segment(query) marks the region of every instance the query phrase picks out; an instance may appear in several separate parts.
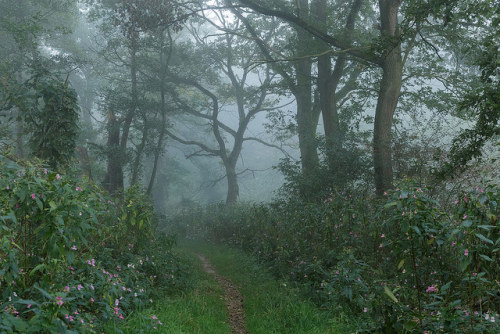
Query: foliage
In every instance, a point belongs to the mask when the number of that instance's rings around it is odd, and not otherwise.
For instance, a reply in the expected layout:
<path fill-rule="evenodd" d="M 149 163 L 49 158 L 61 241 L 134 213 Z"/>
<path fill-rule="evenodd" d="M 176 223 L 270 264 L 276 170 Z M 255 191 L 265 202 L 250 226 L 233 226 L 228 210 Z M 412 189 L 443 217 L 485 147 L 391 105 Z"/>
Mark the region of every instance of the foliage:
<path fill-rule="evenodd" d="M 161 235 L 155 239 L 151 238 L 153 225 L 145 225 L 138 235 L 128 239 L 124 234 L 117 233 L 120 227 L 129 232 L 134 230 L 126 225 L 132 220 L 118 221 L 121 212 L 152 222 L 151 211 L 140 212 L 141 207 L 131 207 L 123 208 L 101 193 L 100 189 L 90 184 L 81 184 L 79 180 L 61 175 L 37 164 L 28 163 L 23 168 L 1 156 L 0 193 L 1 210 L 0 217 L 1 238 L 0 243 L 0 329 L 5 332 L 73 332 L 92 333 L 97 332 L 105 326 L 122 321 L 127 314 L 135 309 L 144 307 L 152 302 L 152 296 L 159 291 L 172 289 L 182 283 L 182 266 L 170 250 L 174 242 L 172 237 Z M 130 192 L 127 198 L 132 203 L 143 198 L 138 193 Z M 147 245 L 145 238 L 150 242 L 151 246 Z"/>
<path fill-rule="evenodd" d="M 478 54 L 475 56 L 474 63 L 480 71 L 480 85 L 469 90 L 459 106 L 463 110 L 472 115 L 475 122 L 474 127 L 462 131 L 453 141 L 449 159 L 443 165 L 438 174 L 442 177 L 453 176 L 466 168 L 468 162 L 474 159 L 480 159 L 483 153 L 481 149 L 491 140 L 496 140 L 500 135 L 500 57 L 500 52 L 498 42 L 500 35 L 500 10 L 497 3 L 488 1 L 483 3 L 471 5 L 466 11 L 471 14 L 472 19 L 487 17 L 488 27 L 479 43 L 480 47 Z"/>
<path fill-rule="evenodd" d="M 498 314 L 500 310 L 499 281 L 500 275 L 499 260 L 500 230 L 498 225 L 500 214 L 500 189 L 493 185 L 456 195 L 456 204 L 450 208 L 443 207 L 432 197 L 429 189 L 416 187 L 410 182 L 404 182 L 396 190 L 386 194 L 386 200 L 378 202 L 357 193 L 332 193 L 320 203 L 306 203 L 292 199 L 270 205 L 242 205 L 229 208 L 214 206 L 183 213 L 171 220 L 170 225 L 173 229 L 180 222 L 186 222 L 184 233 L 191 237 L 201 237 L 238 246 L 254 254 L 278 275 L 293 281 L 312 299 L 333 311 L 339 308 L 345 313 L 364 315 L 358 331 L 433 332 L 459 333 L 470 332 L 490 333 L 498 330 Z"/>
<path fill-rule="evenodd" d="M 74 154 L 78 132 L 78 126 L 79 110 L 76 92 L 64 82 L 52 77 L 46 78 L 41 77 L 41 80 L 35 79 L 34 86 L 36 93 L 34 98 L 42 100 L 41 108 L 36 107 L 32 110 L 25 117 L 29 125 L 31 134 L 30 143 L 31 149 L 38 158 L 46 160 L 51 167 L 55 168 L 68 163 Z"/>

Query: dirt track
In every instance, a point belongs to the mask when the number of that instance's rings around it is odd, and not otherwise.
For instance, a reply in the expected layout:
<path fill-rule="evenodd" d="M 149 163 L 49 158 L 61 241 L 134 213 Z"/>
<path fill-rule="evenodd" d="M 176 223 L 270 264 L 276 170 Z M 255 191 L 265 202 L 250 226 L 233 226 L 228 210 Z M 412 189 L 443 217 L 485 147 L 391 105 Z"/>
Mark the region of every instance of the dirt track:
<path fill-rule="evenodd" d="M 198 256 L 202 262 L 204 270 L 208 273 L 215 276 L 215 278 L 219 284 L 223 287 L 228 313 L 228 320 L 234 334 L 248 334 L 248 333 L 245 327 L 245 315 L 243 305 L 243 299 L 238 289 L 234 283 L 225 277 L 217 273 L 207 258 L 203 255 L 199 254 Z"/>

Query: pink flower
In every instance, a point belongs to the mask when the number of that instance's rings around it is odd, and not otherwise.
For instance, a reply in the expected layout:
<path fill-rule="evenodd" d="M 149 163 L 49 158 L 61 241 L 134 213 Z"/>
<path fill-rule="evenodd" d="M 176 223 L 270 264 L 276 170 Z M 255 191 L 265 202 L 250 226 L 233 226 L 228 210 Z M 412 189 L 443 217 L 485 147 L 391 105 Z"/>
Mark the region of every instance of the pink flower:
<path fill-rule="evenodd" d="M 363 310 L 364 314 L 365 313 L 367 312 L 367 308 L 365 307 Z"/>
<path fill-rule="evenodd" d="M 47 169 L 44 169 L 44 174 L 47 174 Z"/>
<path fill-rule="evenodd" d="M 426 292 L 427 293 L 437 292 L 437 289 L 433 286 L 435 285 L 430 285 L 432 286 L 427 287 Z"/>
<path fill-rule="evenodd" d="M 62 306 L 64 303 L 62 299 L 63 299 L 62 297 L 58 296 L 56 298 L 56 303 L 58 306 Z"/>
<path fill-rule="evenodd" d="M 9 190 L 10 188 L 8 184 L 6 187 L 6 190 Z"/>
<path fill-rule="evenodd" d="M 92 303 L 94 303 L 94 300 L 91 296 L 90 301 Z"/>
<path fill-rule="evenodd" d="M 28 304 L 27 307 L 29 310 L 31 308 L 32 304 Z"/>
<path fill-rule="evenodd" d="M 56 178 L 58 181 L 61 177 L 59 174 L 56 174 Z"/>
<path fill-rule="evenodd" d="M 77 250 L 77 249 L 76 245 L 74 245 L 70 248 L 75 251 Z"/>
<path fill-rule="evenodd" d="M 64 288 L 64 292 L 69 292 L 70 291 L 70 287 L 69 286 L 65 286 Z"/>
<path fill-rule="evenodd" d="M 158 320 L 157 316 L 155 315 L 153 315 L 152 318 L 154 320 Z"/>
<path fill-rule="evenodd" d="M 78 284 L 77 288 L 79 292 L 81 289 L 83 289 L 83 286 L 80 284 Z"/>
<path fill-rule="evenodd" d="M 34 193 L 31 195 L 32 199 L 35 199 L 36 197 L 36 195 Z"/>
<path fill-rule="evenodd" d="M 465 249 L 464 254 L 464 256 L 468 256 L 468 249 Z"/>

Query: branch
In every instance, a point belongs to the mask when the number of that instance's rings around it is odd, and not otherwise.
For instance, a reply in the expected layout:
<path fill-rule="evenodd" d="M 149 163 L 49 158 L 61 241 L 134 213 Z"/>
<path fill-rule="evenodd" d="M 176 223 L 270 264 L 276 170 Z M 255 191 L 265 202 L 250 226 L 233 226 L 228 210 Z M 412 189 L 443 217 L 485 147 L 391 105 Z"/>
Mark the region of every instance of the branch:
<path fill-rule="evenodd" d="M 266 146 L 274 148 L 280 150 L 285 156 L 290 157 L 290 154 L 289 154 L 281 147 L 274 144 L 269 143 L 262 140 L 258 138 L 254 137 L 247 137 L 242 139 L 244 140 L 242 141 L 255 141 L 260 143 Z"/>
<path fill-rule="evenodd" d="M 200 142 L 194 141 L 185 140 L 177 136 L 172 133 L 167 129 L 165 129 L 165 131 L 169 137 L 182 144 L 187 145 L 192 145 L 200 147 L 203 151 L 207 152 L 214 155 L 215 156 L 220 156 L 222 151 L 218 150 L 212 149 Z"/>
<path fill-rule="evenodd" d="M 355 48 L 351 45 L 324 32 L 305 21 L 301 18 L 292 14 L 277 10 L 267 8 L 256 3 L 252 0 L 239 0 L 239 2 L 251 9 L 264 15 L 277 17 L 296 25 L 318 38 L 333 46 L 342 50 L 346 50 L 351 55 L 369 62 L 379 64 L 380 62 L 380 58 L 365 52 L 359 48 Z"/>

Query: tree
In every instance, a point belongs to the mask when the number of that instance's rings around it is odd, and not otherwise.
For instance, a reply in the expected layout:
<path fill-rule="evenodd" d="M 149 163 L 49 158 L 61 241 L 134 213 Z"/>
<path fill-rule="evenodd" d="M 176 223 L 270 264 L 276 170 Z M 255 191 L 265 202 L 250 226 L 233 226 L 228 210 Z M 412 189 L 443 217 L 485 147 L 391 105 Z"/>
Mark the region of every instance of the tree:
<path fill-rule="evenodd" d="M 199 48 L 195 63 L 199 64 L 202 58 L 205 64 L 213 64 L 213 68 L 206 72 L 206 78 L 200 76 L 200 69 L 191 77 L 169 74 L 171 80 L 184 86 L 184 95 L 188 95 L 200 100 L 196 104 L 204 106 L 200 109 L 191 103 L 182 98 L 180 93 L 174 98 L 188 114 L 200 120 L 208 121 L 215 144 L 215 148 L 206 139 L 202 141 L 195 138 L 184 139 L 170 131 L 166 131 L 171 138 L 183 144 L 196 146 L 199 150 L 189 156 L 205 155 L 218 157 L 223 164 L 227 181 L 227 192 L 226 203 L 231 204 L 237 201 L 239 194 L 237 163 L 245 141 L 253 140 L 269 146 L 278 147 L 267 143 L 257 137 L 246 137 L 245 133 L 250 122 L 258 113 L 271 108 L 268 101 L 273 82 L 273 76 L 268 68 L 254 68 L 250 66 L 254 60 L 256 51 L 253 44 L 228 32 L 228 30 L 238 30 L 240 23 L 237 19 L 233 24 L 220 20 L 222 35 L 215 39 L 213 44 L 206 41 L 206 37 L 200 36 L 197 31 L 193 29 L 193 34 Z M 229 111 L 237 115 L 237 124 L 232 126 L 220 119 L 220 112 Z M 217 83 L 216 89 L 206 89 L 204 82 L 209 81 L 213 87 Z M 257 85 L 251 83 L 257 81 Z M 229 104 L 226 108 L 223 104 Z M 185 65 L 183 69 L 186 72 Z"/>
<path fill-rule="evenodd" d="M 141 46 L 141 38 L 143 39 L 149 34 L 157 32 L 161 27 L 168 28 L 178 31 L 182 26 L 182 19 L 179 19 L 175 1 L 165 0 L 150 1 L 146 0 L 88 0 L 92 10 L 89 15 L 94 19 L 105 18 L 105 22 L 112 22 L 112 27 L 105 23 L 100 27 L 103 33 L 112 31 L 114 27 L 119 30 L 124 39 L 120 42 L 110 40 L 108 44 L 114 56 L 118 56 L 114 61 L 121 63 L 129 69 L 130 86 L 128 88 L 130 92 L 130 100 L 128 105 L 121 104 L 120 108 L 123 112 L 123 118 L 116 117 L 116 109 L 108 112 L 114 117 L 108 117 L 108 121 L 113 122 L 107 127 L 115 132 L 109 135 L 108 142 L 110 146 L 108 150 L 108 174 L 105 178 L 106 187 L 111 192 L 119 192 L 123 187 L 123 168 L 127 161 L 126 151 L 132 124 L 139 108 L 139 95 L 138 80 L 139 70 L 138 56 Z M 139 153 L 136 157 L 132 174 L 132 184 L 137 182 L 137 171 L 143 148 L 139 148 Z M 116 51 L 123 42 L 126 48 L 127 56 L 123 55 Z M 114 152 L 116 148 L 114 142 L 119 141 L 119 152 Z M 121 124 L 119 132 L 115 134 L 117 124 Z M 109 175 L 114 171 L 118 172 L 122 170 L 118 175 Z M 120 162 L 121 168 L 113 165 Z M 142 139 L 147 140 L 147 132 Z M 149 129 L 145 126 L 144 130 Z"/>
<path fill-rule="evenodd" d="M 433 16 L 437 19 L 442 19 L 440 15 L 447 12 L 450 6 L 449 1 L 434 1 L 430 3 L 406 4 L 402 29 L 398 16 L 404 0 L 379 0 L 378 5 L 378 26 L 379 34 L 378 38 L 371 34 L 353 39 L 347 39 L 338 33 L 326 31 L 313 22 L 309 21 L 305 17 L 292 13 L 290 9 L 296 9 L 299 14 L 302 3 L 296 2 L 295 6 L 282 2 L 276 3 L 262 2 L 258 3 L 252 0 L 238 0 L 243 5 L 262 14 L 277 17 L 303 29 L 316 38 L 323 41 L 338 50 L 342 50 L 362 63 L 367 63 L 381 68 L 382 74 L 379 84 L 377 103 L 375 113 L 373 149 L 376 194 L 381 197 L 385 191 L 392 187 L 393 178 L 391 144 L 391 129 L 402 85 L 403 70 L 405 62 L 415 43 L 415 38 L 422 30 L 423 25 L 427 22 L 429 17 Z M 424 39 L 420 33 L 420 38 Z"/>

